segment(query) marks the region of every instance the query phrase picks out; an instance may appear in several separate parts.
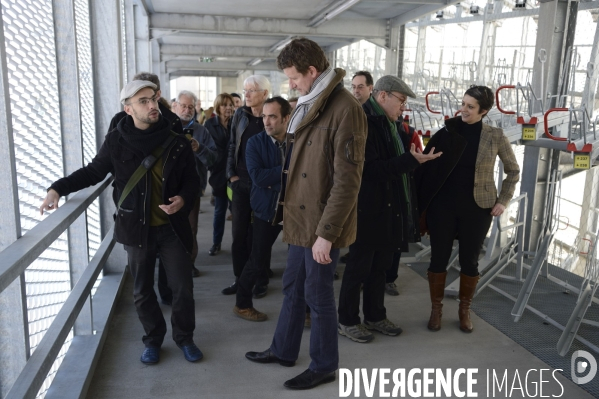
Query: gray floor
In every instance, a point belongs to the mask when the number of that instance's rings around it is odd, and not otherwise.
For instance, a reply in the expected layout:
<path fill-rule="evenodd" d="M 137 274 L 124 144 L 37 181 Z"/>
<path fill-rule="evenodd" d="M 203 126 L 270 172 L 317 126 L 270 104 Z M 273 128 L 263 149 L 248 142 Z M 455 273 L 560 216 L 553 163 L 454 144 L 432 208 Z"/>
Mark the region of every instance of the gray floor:
<path fill-rule="evenodd" d="M 282 299 L 281 278 L 285 266 L 286 244 L 278 241 L 273 250 L 272 267 L 275 273 L 266 297 L 255 301 L 255 308 L 268 314 L 269 320 L 262 323 L 253 323 L 237 318 L 232 312 L 235 297 L 222 295 L 219 291 L 233 281 L 229 247 L 231 222 L 227 222 L 227 230 L 223 244 L 225 251 L 215 257 L 209 257 L 206 252 L 211 243 L 212 208 L 204 198 L 198 237 L 200 252 L 196 264 L 203 274 L 195 279 L 196 317 L 196 342 L 205 354 L 204 360 L 196 364 L 188 363 L 169 336 L 162 347 L 160 364 L 145 367 L 138 359 L 143 349 L 141 338 L 143 332 L 136 315 L 131 296 L 132 289 L 131 278 L 127 281 L 87 398 L 323 398 L 340 397 L 339 381 L 308 391 L 298 392 L 286 390 L 281 383 L 305 370 L 310 363 L 308 342 L 310 331 L 306 329 L 299 358 L 295 367 L 287 368 L 274 364 L 254 364 L 244 359 L 244 352 L 268 349 L 275 328 Z M 475 331 L 470 335 L 459 331 L 457 321 L 457 301 L 445 299 L 443 330 L 434 334 L 426 329 L 430 303 L 426 281 L 403 264 L 397 282 L 401 293 L 399 297 L 386 297 L 387 315 L 404 329 L 402 336 L 390 337 L 379 334 L 370 344 L 357 344 L 344 337 L 339 337 L 340 367 L 352 370 L 360 368 L 371 374 L 374 368 L 405 369 L 406 375 L 414 368 L 439 368 L 443 369 L 478 368 L 474 390 L 481 397 L 509 397 L 516 398 L 540 396 L 538 389 L 540 378 L 544 381 L 542 395 L 576 399 L 593 397 L 556 371 L 554 380 L 550 367 L 495 328 L 474 315 Z M 487 384 L 487 373 L 499 375 L 499 381 L 506 375 L 506 384 L 500 391 L 497 385 Z M 171 308 L 163 306 L 165 317 L 169 317 Z M 340 280 L 334 283 L 337 295 L 341 284 Z M 394 387 L 391 381 L 385 390 L 390 393 Z M 464 378 L 460 378 L 460 390 L 465 389 Z M 362 384 L 359 397 L 367 397 Z M 380 397 L 378 384 L 372 397 Z M 404 397 L 419 397 L 406 392 Z M 547 369 L 541 376 L 539 369 Z M 343 264 L 338 271 L 343 272 Z"/>

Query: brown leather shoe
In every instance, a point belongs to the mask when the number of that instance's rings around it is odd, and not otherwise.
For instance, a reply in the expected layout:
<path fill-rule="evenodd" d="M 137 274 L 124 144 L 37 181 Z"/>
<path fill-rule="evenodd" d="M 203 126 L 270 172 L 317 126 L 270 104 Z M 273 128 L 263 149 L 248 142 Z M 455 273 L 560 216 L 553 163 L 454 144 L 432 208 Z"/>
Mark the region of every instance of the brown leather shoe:
<path fill-rule="evenodd" d="M 471 333 L 473 330 L 473 326 L 470 317 L 470 307 L 475 293 L 478 280 L 479 280 L 480 276 L 473 277 L 464 275 L 465 274 L 460 273 L 459 304 L 459 312 L 460 330 L 466 333 Z"/>
<path fill-rule="evenodd" d="M 239 317 L 249 321 L 254 321 L 259 322 L 267 320 L 267 315 L 263 313 L 258 311 L 254 307 L 242 309 L 235 305 L 233 312 Z"/>
<path fill-rule="evenodd" d="M 427 274 L 428 278 L 430 295 L 432 306 L 430 318 L 427 326 L 430 331 L 439 331 L 441 328 L 442 306 L 443 307 L 442 301 L 444 297 L 444 292 L 447 272 L 439 273 L 434 273 L 429 271 Z"/>

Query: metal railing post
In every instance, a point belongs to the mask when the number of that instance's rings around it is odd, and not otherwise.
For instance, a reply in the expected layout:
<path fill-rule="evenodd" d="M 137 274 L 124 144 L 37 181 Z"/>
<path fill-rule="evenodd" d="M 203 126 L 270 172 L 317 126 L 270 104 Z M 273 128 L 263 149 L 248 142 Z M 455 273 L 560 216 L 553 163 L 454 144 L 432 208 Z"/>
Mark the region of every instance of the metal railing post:
<path fill-rule="evenodd" d="M 15 241 L 21 236 L 21 230 L 17 178 L 13 137 L 12 118 L 10 103 L 3 18 L 0 14 L 0 168 L 2 172 L 0 176 L 0 219 L 0 251 Z M 14 280 L 0 295 L 0 366 L 0 398 L 4 398 L 24 366 L 29 355 L 29 339 L 24 280 L 23 272 L 20 277 Z"/>

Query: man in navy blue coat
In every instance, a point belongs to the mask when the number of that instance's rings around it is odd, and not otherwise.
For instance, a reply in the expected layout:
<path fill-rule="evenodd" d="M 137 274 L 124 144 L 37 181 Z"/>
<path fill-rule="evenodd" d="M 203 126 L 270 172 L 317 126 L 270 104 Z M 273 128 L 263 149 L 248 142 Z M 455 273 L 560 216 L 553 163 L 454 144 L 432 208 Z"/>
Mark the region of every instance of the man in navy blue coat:
<path fill-rule="evenodd" d="M 249 139 L 246 151 L 246 163 L 252 182 L 250 202 L 253 213 L 253 239 L 250 257 L 245 266 L 239 279 L 234 313 L 244 319 L 251 321 L 263 321 L 267 319 L 266 314 L 259 312 L 253 307 L 252 290 L 259 276 L 264 273 L 269 264 L 270 253 L 273 245 L 282 229 L 280 224 L 273 225 L 276 210 L 281 186 L 281 177 L 282 167 L 285 157 L 286 128 L 291 114 L 291 105 L 281 97 L 274 97 L 265 101 L 263 112 L 264 131 Z M 266 287 L 256 287 L 257 291 L 266 293 Z"/>

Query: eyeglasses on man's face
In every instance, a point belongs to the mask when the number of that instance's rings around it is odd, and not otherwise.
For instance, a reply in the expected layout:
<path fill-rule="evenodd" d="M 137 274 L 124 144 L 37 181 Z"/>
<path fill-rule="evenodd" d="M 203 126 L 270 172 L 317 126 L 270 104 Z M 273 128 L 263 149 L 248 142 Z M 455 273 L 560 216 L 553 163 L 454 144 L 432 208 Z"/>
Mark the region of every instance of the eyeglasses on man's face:
<path fill-rule="evenodd" d="M 186 105 L 179 103 L 178 102 L 178 106 L 181 110 L 185 110 L 194 111 L 195 109 L 195 107 L 194 106 L 190 104 L 191 105 Z"/>
<path fill-rule="evenodd" d="M 386 93 L 394 97 L 399 100 L 401 108 L 407 106 L 407 100 L 405 100 L 396 95 L 395 95 L 391 92 L 387 91 L 389 92 Z"/>
<path fill-rule="evenodd" d="M 137 101 L 127 103 L 126 105 L 139 104 L 143 106 L 147 106 L 151 103 L 153 104 L 157 104 L 159 99 L 159 97 L 155 96 L 151 98 L 143 98 Z"/>

